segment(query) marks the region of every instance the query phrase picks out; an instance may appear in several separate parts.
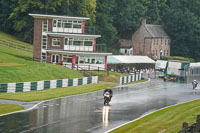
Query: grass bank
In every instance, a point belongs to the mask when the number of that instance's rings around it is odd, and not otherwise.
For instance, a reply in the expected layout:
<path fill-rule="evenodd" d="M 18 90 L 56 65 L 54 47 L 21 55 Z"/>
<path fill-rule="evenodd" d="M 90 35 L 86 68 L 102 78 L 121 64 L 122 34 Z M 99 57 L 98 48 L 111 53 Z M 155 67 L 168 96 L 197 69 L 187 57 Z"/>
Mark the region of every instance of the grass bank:
<path fill-rule="evenodd" d="M 79 86 L 63 88 L 59 88 L 43 90 L 39 91 L 24 92 L 10 93 L 0 93 L 0 99 L 14 100 L 21 101 L 29 102 L 32 101 L 38 101 L 50 99 L 57 98 L 61 97 L 74 95 L 86 93 L 96 91 L 114 87 L 115 85 L 108 84 L 104 84 L 98 83 L 100 84 L 91 84 Z"/>
<path fill-rule="evenodd" d="M 196 117 L 199 113 L 200 115 L 200 100 L 196 100 L 191 102 L 190 102 L 174 106 L 155 112 L 145 117 L 134 122 L 130 123 L 112 131 L 110 132 L 113 133 L 156 133 L 160 132 L 165 133 L 175 133 L 181 130 L 183 122 L 186 122 L 190 124 L 190 125 L 194 123 L 196 121 Z"/>
<path fill-rule="evenodd" d="M 18 105 L 6 104 L 0 104 L 0 115 L 9 113 L 17 111 L 23 110 L 24 108 Z"/>
<path fill-rule="evenodd" d="M 96 71 L 87 71 L 86 74 L 99 76 L 99 80 L 101 81 L 110 82 L 118 83 L 119 81 L 119 77 L 126 76 L 128 75 L 126 74 L 115 72 L 111 72 L 110 70 L 109 75 L 107 72 L 103 71 L 98 71 L 100 72 Z"/>
<path fill-rule="evenodd" d="M 50 80 L 58 79 L 71 78 L 78 78 L 83 77 L 82 74 L 77 71 L 75 71 L 65 67 L 51 64 L 36 62 L 32 61 L 32 54 L 31 54 L 11 48 L 0 45 L 0 83 L 4 83 L 23 82 L 31 81 Z"/>

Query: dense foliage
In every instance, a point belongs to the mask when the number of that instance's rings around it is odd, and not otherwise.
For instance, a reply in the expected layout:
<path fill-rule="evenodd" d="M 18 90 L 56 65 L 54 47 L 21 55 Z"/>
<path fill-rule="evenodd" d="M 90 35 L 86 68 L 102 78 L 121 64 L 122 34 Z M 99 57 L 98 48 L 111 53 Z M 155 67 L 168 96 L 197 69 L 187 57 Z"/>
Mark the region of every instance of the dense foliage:
<path fill-rule="evenodd" d="M 55 0 L 57 1 L 51 0 L 0 0 L 0 24 L 0 31 L 2 31 L 14 35 L 21 40 L 32 43 L 33 29 L 33 19 L 27 14 L 32 13 L 52 14 L 74 16 L 81 16 L 90 17 L 88 24 L 96 27 L 96 34 L 102 35 L 98 43 L 106 43 L 110 49 L 116 49 L 120 47 L 117 44 L 118 39 L 122 38 L 131 39 L 131 35 L 136 31 L 141 24 L 142 19 L 147 18 L 147 23 L 156 24 L 163 24 L 166 31 L 172 39 L 171 46 L 171 54 L 174 55 L 187 57 L 191 57 L 199 61 L 200 61 L 198 49 L 200 48 L 200 9 L 199 11 L 200 4 L 200 0 L 139 0 L 141 1 L 135 0 Z"/>

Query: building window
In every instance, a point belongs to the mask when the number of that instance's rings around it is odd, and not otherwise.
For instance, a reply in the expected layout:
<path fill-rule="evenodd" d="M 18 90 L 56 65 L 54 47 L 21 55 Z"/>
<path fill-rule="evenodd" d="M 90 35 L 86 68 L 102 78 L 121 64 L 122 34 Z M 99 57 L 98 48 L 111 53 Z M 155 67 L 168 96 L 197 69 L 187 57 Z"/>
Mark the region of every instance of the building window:
<path fill-rule="evenodd" d="M 42 62 L 46 62 L 46 53 L 42 53 Z"/>
<path fill-rule="evenodd" d="M 165 38 L 165 46 L 167 44 L 167 40 Z"/>
<path fill-rule="evenodd" d="M 75 41 L 74 40 L 73 45 L 78 46 L 82 45 L 81 44 L 81 41 Z"/>
<path fill-rule="evenodd" d="M 167 57 L 168 55 L 168 49 L 167 51 Z"/>
<path fill-rule="evenodd" d="M 156 51 L 156 57 L 157 55 L 157 49 Z"/>
<path fill-rule="evenodd" d="M 70 39 L 66 38 L 64 40 L 64 45 L 68 45 L 69 44 L 69 40 Z"/>
<path fill-rule="evenodd" d="M 155 50 L 153 50 L 153 56 L 155 56 Z"/>
<path fill-rule="evenodd" d="M 47 37 L 48 36 L 44 35 L 42 37 L 42 48 L 45 49 L 47 48 Z"/>
<path fill-rule="evenodd" d="M 72 23 L 65 21 L 63 21 L 63 27 L 66 28 L 72 28 Z"/>
<path fill-rule="evenodd" d="M 61 20 L 58 20 L 57 23 L 57 27 L 60 28 L 61 28 Z"/>
<path fill-rule="evenodd" d="M 156 45 L 156 40 L 154 40 L 154 45 Z"/>
<path fill-rule="evenodd" d="M 57 20 L 53 20 L 53 27 L 56 27 L 57 23 Z"/>
<path fill-rule="evenodd" d="M 84 46 L 93 46 L 93 41 L 85 41 L 84 44 Z"/>
<path fill-rule="evenodd" d="M 73 28 L 76 28 L 81 29 L 82 25 L 82 22 L 80 21 L 73 21 Z"/>
<path fill-rule="evenodd" d="M 163 44 L 163 40 L 161 38 L 161 46 Z"/>
<path fill-rule="evenodd" d="M 65 38 L 65 45 L 69 45 L 82 46 L 93 46 L 93 39 L 83 38 Z"/>
<path fill-rule="evenodd" d="M 52 38 L 52 46 L 59 46 L 60 44 L 60 38 Z"/>
<path fill-rule="evenodd" d="M 43 27 L 42 28 L 44 32 L 47 32 L 47 20 L 43 20 Z"/>
<path fill-rule="evenodd" d="M 166 55 L 166 51 L 164 49 L 164 57 Z"/>
<path fill-rule="evenodd" d="M 63 20 L 53 20 L 53 27 L 64 28 L 76 28 L 81 29 L 82 27 L 82 21 L 77 21 Z"/>
<path fill-rule="evenodd" d="M 158 39 L 157 41 L 157 46 L 158 44 Z"/>
<path fill-rule="evenodd" d="M 63 62 L 73 63 L 72 62 L 72 56 L 67 55 L 63 55 Z"/>

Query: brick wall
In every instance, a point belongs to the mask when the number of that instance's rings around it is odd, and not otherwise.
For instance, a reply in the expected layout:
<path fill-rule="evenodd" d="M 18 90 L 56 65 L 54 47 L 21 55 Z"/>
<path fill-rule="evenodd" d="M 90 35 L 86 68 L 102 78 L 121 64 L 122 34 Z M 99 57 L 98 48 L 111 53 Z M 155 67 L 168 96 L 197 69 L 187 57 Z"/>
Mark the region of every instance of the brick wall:
<path fill-rule="evenodd" d="M 47 49 L 58 49 L 56 50 L 61 49 L 63 50 L 64 48 L 64 38 L 62 37 L 63 38 L 57 37 L 48 36 L 48 40 Z M 52 46 L 52 38 L 60 38 L 60 46 Z"/>
<path fill-rule="evenodd" d="M 41 44 L 42 30 L 42 19 L 35 18 L 34 21 L 34 34 L 33 47 L 34 45 L 33 60 L 36 61 L 40 61 L 41 59 Z"/>
<path fill-rule="evenodd" d="M 52 33 L 53 25 L 53 19 L 48 19 L 48 31 L 51 31 Z"/>
<path fill-rule="evenodd" d="M 145 27 L 146 22 L 144 19 L 141 26 L 132 36 L 133 51 L 133 55 L 142 55 L 147 56 L 151 58 L 158 59 L 160 59 L 160 51 L 162 48 L 162 56 L 166 56 L 167 56 L 167 49 L 168 51 L 168 55 L 169 57 L 170 55 L 170 46 L 168 42 L 168 41 L 167 42 L 166 46 L 165 44 L 165 40 L 166 40 L 169 40 L 169 38 L 153 38 L 148 32 Z M 157 57 L 155 56 L 153 56 L 153 51 L 154 51 L 157 50 Z M 154 45 L 154 40 L 156 40 L 156 45 Z M 157 39 L 158 41 L 158 46 L 157 43 Z M 161 43 L 161 39 L 162 41 L 162 46 Z M 165 51 L 165 55 L 164 55 L 164 51 Z"/>
<path fill-rule="evenodd" d="M 152 53 L 157 50 L 158 54 L 157 53 L 157 58 L 156 57 L 156 56 L 155 54 L 153 58 L 155 58 L 153 59 L 160 59 L 161 55 L 160 57 L 160 51 L 162 48 L 162 56 L 171 56 L 170 55 L 170 43 L 169 45 L 168 40 L 171 40 L 168 38 L 156 38 L 154 39 L 152 41 L 152 45 L 151 49 Z M 167 42 L 165 45 L 165 40 L 167 40 Z M 155 39 L 155 44 L 154 46 L 154 41 Z M 167 49 L 168 51 L 168 55 L 167 54 Z M 161 42 L 162 39 L 162 44 Z M 158 45 L 157 43 L 158 40 Z"/>
<path fill-rule="evenodd" d="M 150 37 L 150 35 L 146 30 L 144 26 L 143 25 L 133 34 L 132 38 L 133 48 L 133 55 L 143 55 L 148 54 L 145 52 L 149 50 L 147 49 L 150 48 L 149 40 L 147 39 L 143 39 L 146 37 Z M 145 47 L 144 44 L 144 40 L 145 42 Z M 144 48 L 147 47 L 146 49 Z"/>

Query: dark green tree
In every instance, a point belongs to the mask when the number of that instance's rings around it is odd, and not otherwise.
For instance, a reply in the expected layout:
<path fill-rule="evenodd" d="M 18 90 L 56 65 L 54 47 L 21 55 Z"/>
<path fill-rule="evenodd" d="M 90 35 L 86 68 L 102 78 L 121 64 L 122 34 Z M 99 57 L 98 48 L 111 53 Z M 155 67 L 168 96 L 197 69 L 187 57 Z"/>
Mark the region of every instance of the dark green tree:
<path fill-rule="evenodd" d="M 113 23 L 116 28 L 117 29 L 119 38 L 125 38 L 130 39 L 132 34 L 138 29 L 141 24 L 142 19 L 145 18 L 145 14 L 147 10 L 148 9 L 144 7 L 143 4 L 145 0 L 137 1 L 139 0 L 115 0 L 116 2 L 116 6 L 114 10 L 113 11 L 114 21 Z"/>
<path fill-rule="evenodd" d="M 12 21 L 8 19 L 10 15 L 10 14 L 13 10 L 15 6 L 16 8 L 17 0 L 1 0 L 0 3 L 0 13 L 1 11 L 0 16 L 0 31 L 4 32 L 9 33 L 11 34 L 13 30 L 13 23 Z"/>
<path fill-rule="evenodd" d="M 198 51 L 200 48 L 200 36 L 199 38 L 200 32 L 200 20 L 199 16 L 200 10 L 199 12 L 198 7 L 200 7 L 200 3 L 199 0 L 189 0 L 191 1 L 183 0 L 175 0 L 177 1 L 172 0 L 168 0 L 165 7 L 162 12 L 162 19 L 165 23 L 165 29 L 171 38 L 172 39 L 171 46 L 171 54 L 173 55 L 187 57 L 191 57 L 199 61 L 200 59 L 200 54 Z"/>
<path fill-rule="evenodd" d="M 111 13 L 112 12 L 114 7 L 115 7 L 115 0 L 97 0 L 96 15 L 95 30 L 97 35 L 98 34 L 102 36 L 102 37 L 97 40 L 99 40 L 98 43 L 104 43 L 109 47 L 111 48 L 112 46 L 111 44 L 114 42 L 117 32 L 116 28 L 113 25 L 113 17 Z"/>

